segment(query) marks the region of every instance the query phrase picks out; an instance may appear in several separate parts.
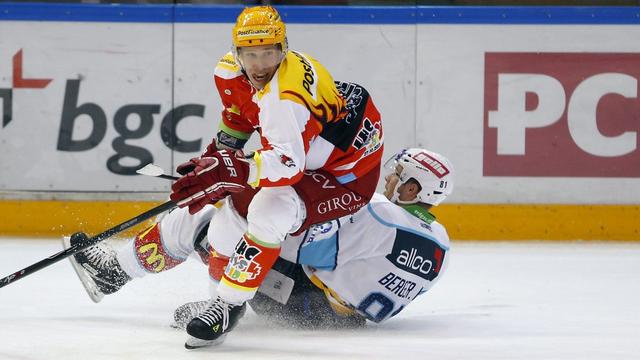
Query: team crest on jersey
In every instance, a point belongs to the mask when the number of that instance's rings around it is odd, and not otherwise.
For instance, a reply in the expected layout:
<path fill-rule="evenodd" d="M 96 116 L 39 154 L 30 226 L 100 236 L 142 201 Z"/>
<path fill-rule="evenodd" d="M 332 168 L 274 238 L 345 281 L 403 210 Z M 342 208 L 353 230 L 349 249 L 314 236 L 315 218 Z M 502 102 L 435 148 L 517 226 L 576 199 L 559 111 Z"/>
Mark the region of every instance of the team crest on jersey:
<path fill-rule="evenodd" d="M 243 283 L 249 280 L 255 279 L 261 273 L 261 266 L 253 260 L 261 251 L 259 248 L 249 245 L 244 237 L 243 237 L 237 245 L 234 253 L 230 259 L 225 271 L 225 275 L 230 279 L 238 283 Z"/>
<path fill-rule="evenodd" d="M 398 268 L 402 270 L 430 281 L 437 277 L 441 269 L 445 254 L 445 250 L 436 243 L 425 238 L 417 234 L 399 229 L 397 229 L 396 237 L 394 243 L 391 253 L 386 255 L 387 259 Z"/>
<path fill-rule="evenodd" d="M 280 154 L 280 159 L 281 163 L 287 167 L 292 168 L 290 167 L 295 167 L 296 164 L 295 163 L 291 158 L 283 154 L 281 156 Z"/>

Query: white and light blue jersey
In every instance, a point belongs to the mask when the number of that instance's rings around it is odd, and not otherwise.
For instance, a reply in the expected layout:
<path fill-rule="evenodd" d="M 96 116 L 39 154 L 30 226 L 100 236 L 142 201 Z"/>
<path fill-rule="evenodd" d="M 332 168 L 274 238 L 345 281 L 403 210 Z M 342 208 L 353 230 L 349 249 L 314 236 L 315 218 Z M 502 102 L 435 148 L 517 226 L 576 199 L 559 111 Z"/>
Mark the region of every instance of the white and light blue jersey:
<path fill-rule="evenodd" d="M 304 234 L 284 242 L 281 256 L 304 265 L 307 274 L 318 278 L 325 285 L 338 295 L 341 300 L 372 321 L 381 322 L 395 315 L 414 299 L 429 290 L 445 270 L 448 259 L 449 239 L 445 228 L 436 221 L 428 223 L 416 217 L 379 194 L 375 194 L 370 203 L 351 216 L 313 227 Z"/>

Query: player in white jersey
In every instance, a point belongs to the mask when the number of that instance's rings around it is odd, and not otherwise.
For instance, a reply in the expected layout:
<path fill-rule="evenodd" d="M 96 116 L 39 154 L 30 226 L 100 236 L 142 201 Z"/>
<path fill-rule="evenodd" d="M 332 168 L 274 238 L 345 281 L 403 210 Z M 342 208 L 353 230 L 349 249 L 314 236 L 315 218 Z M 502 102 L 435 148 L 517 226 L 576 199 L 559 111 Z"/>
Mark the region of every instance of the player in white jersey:
<path fill-rule="evenodd" d="M 288 304 L 283 306 L 259 293 L 249 304 L 258 313 L 298 325 L 325 326 L 364 324 L 364 318 L 374 322 L 382 322 L 397 314 L 416 297 L 428 291 L 441 276 L 448 261 L 449 240 L 446 230 L 428 210 L 439 204 L 452 192 L 454 176 L 452 164 L 441 155 L 421 149 L 407 149 L 393 157 L 389 174 L 385 178 L 385 193 L 375 195 L 367 206 L 356 213 L 315 227 L 304 234 L 287 240 L 279 261 L 274 268 L 302 281 L 295 285 Z M 299 277 L 300 268 L 315 287 L 305 286 L 305 277 Z M 326 298 L 322 302 L 316 294 L 319 288 Z M 325 311 L 329 304 L 334 312 Z M 310 308 L 303 304 L 314 303 Z"/>
<path fill-rule="evenodd" d="M 422 149 L 407 149 L 397 154 L 388 162 L 384 196 L 377 193 L 368 205 L 355 213 L 311 228 L 299 236 L 290 236 L 283 242 L 280 256 L 265 281 L 257 294 L 249 303 L 257 313 L 275 320 L 299 326 L 314 327 L 337 326 L 362 326 L 366 319 L 376 322 L 384 321 L 395 315 L 419 295 L 427 292 L 441 276 L 448 261 L 449 240 L 445 229 L 429 212 L 430 208 L 439 204 L 453 189 L 454 174 L 452 165 L 444 156 Z M 186 209 L 177 209 L 160 220 L 159 232 L 160 242 L 146 245 L 137 244 L 138 236 L 116 254 L 103 242 L 70 259 L 94 300 L 100 300 L 102 285 L 110 283 L 113 278 L 123 277 L 122 285 L 132 278 L 168 269 L 185 260 L 190 254 L 207 251 L 206 227 L 215 212 L 228 211 L 229 206 L 218 209 L 208 204 L 202 211 L 191 216 Z M 183 327 L 206 306 L 206 302 L 196 302 L 184 305 L 176 311 L 178 325 Z M 79 264 L 98 260 L 110 266 L 100 276 L 90 275 Z M 176 264 L 167 264 L 160 257 L 142 256 L 141 251 L 159 250 L 171 254 Z M 228 228 L 243 227 L 242 217 L 229 212 Z M 221 271 L 210 271 L 213 283 L 218 280 Z M 202 256 L 204 262 L 213 257 Z M 150 269 L 149 259 L 154 260 Z"/>

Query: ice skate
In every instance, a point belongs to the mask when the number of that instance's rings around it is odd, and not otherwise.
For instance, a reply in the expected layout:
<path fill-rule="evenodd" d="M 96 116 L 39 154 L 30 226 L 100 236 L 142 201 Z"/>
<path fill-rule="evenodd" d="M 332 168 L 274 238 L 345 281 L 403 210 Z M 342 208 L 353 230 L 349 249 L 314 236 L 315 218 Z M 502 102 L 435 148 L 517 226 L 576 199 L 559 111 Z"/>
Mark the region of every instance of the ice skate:
<path fill-rule="evenodd" d="M 228 333 L 237 325 L 239 319 L 245 314 L 246 308 L 246 304 L 238 305 L 230 304 L 219 297 L 210 301 L 206 309 L 190 321 L 186 328 L 187 332 L 190 335 L 185 344 L 186 349 L 194 349 L 207 346 L 213 346 L 221 344 Z"/>
<path fill-rule="evenodd" d="M 68 258 L 91 299 L 97 303 L 101 301 L 104 295 L 115 293 L 126 283 L 131 279 L 122 269 L 116 258 L 116 253 L 108 244 L 101 242 L 75 254 Z M 72 246 L 86 242 L 88 238 L 86 234 L 80 232 L 74 234 L 70 237 L 63 237 L 63 244 L 65 249 L 70 248 Z"/>

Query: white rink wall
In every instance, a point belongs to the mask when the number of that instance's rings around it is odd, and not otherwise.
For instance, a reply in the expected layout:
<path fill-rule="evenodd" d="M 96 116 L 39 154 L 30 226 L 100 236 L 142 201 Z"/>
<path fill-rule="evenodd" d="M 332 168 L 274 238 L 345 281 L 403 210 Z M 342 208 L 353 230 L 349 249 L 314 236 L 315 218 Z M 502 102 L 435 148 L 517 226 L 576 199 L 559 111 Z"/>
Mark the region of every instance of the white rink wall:
<path fill-rule="evenodd" d="M 290 48 L 313 55 L 331 71 L 335 79 L 359 83 L 369 90 L 383 117 L 387 155 L 407 146 L 421 146 L 444 154 L 453 161 L 457 175 L 456 190 L 447 203 L 470 205 L 518 204 L 527 206 L 526 217 L 542 205 L 619 206 L 614 217 L 627 216 L 626 227 L 640 211 L 640 147 L 639 138 L 640 19 L 635 8 L 442 8 L 418 7 L 362 8 L 278 6 L 287 26 Z M 211 76 L 218 59 L 230 49 L 230 30 L 241 6 L 181 6 L 0 4 L 0 102 L 3 118 L 0 134 L 0 199 L 121 199 L 124 193 L 127 200 L 164 199 L 170 184 L 132 175 L 141 166 L 151 161 L 168 170 L 199 153 L 216 133 L 222 107 Z"/>

